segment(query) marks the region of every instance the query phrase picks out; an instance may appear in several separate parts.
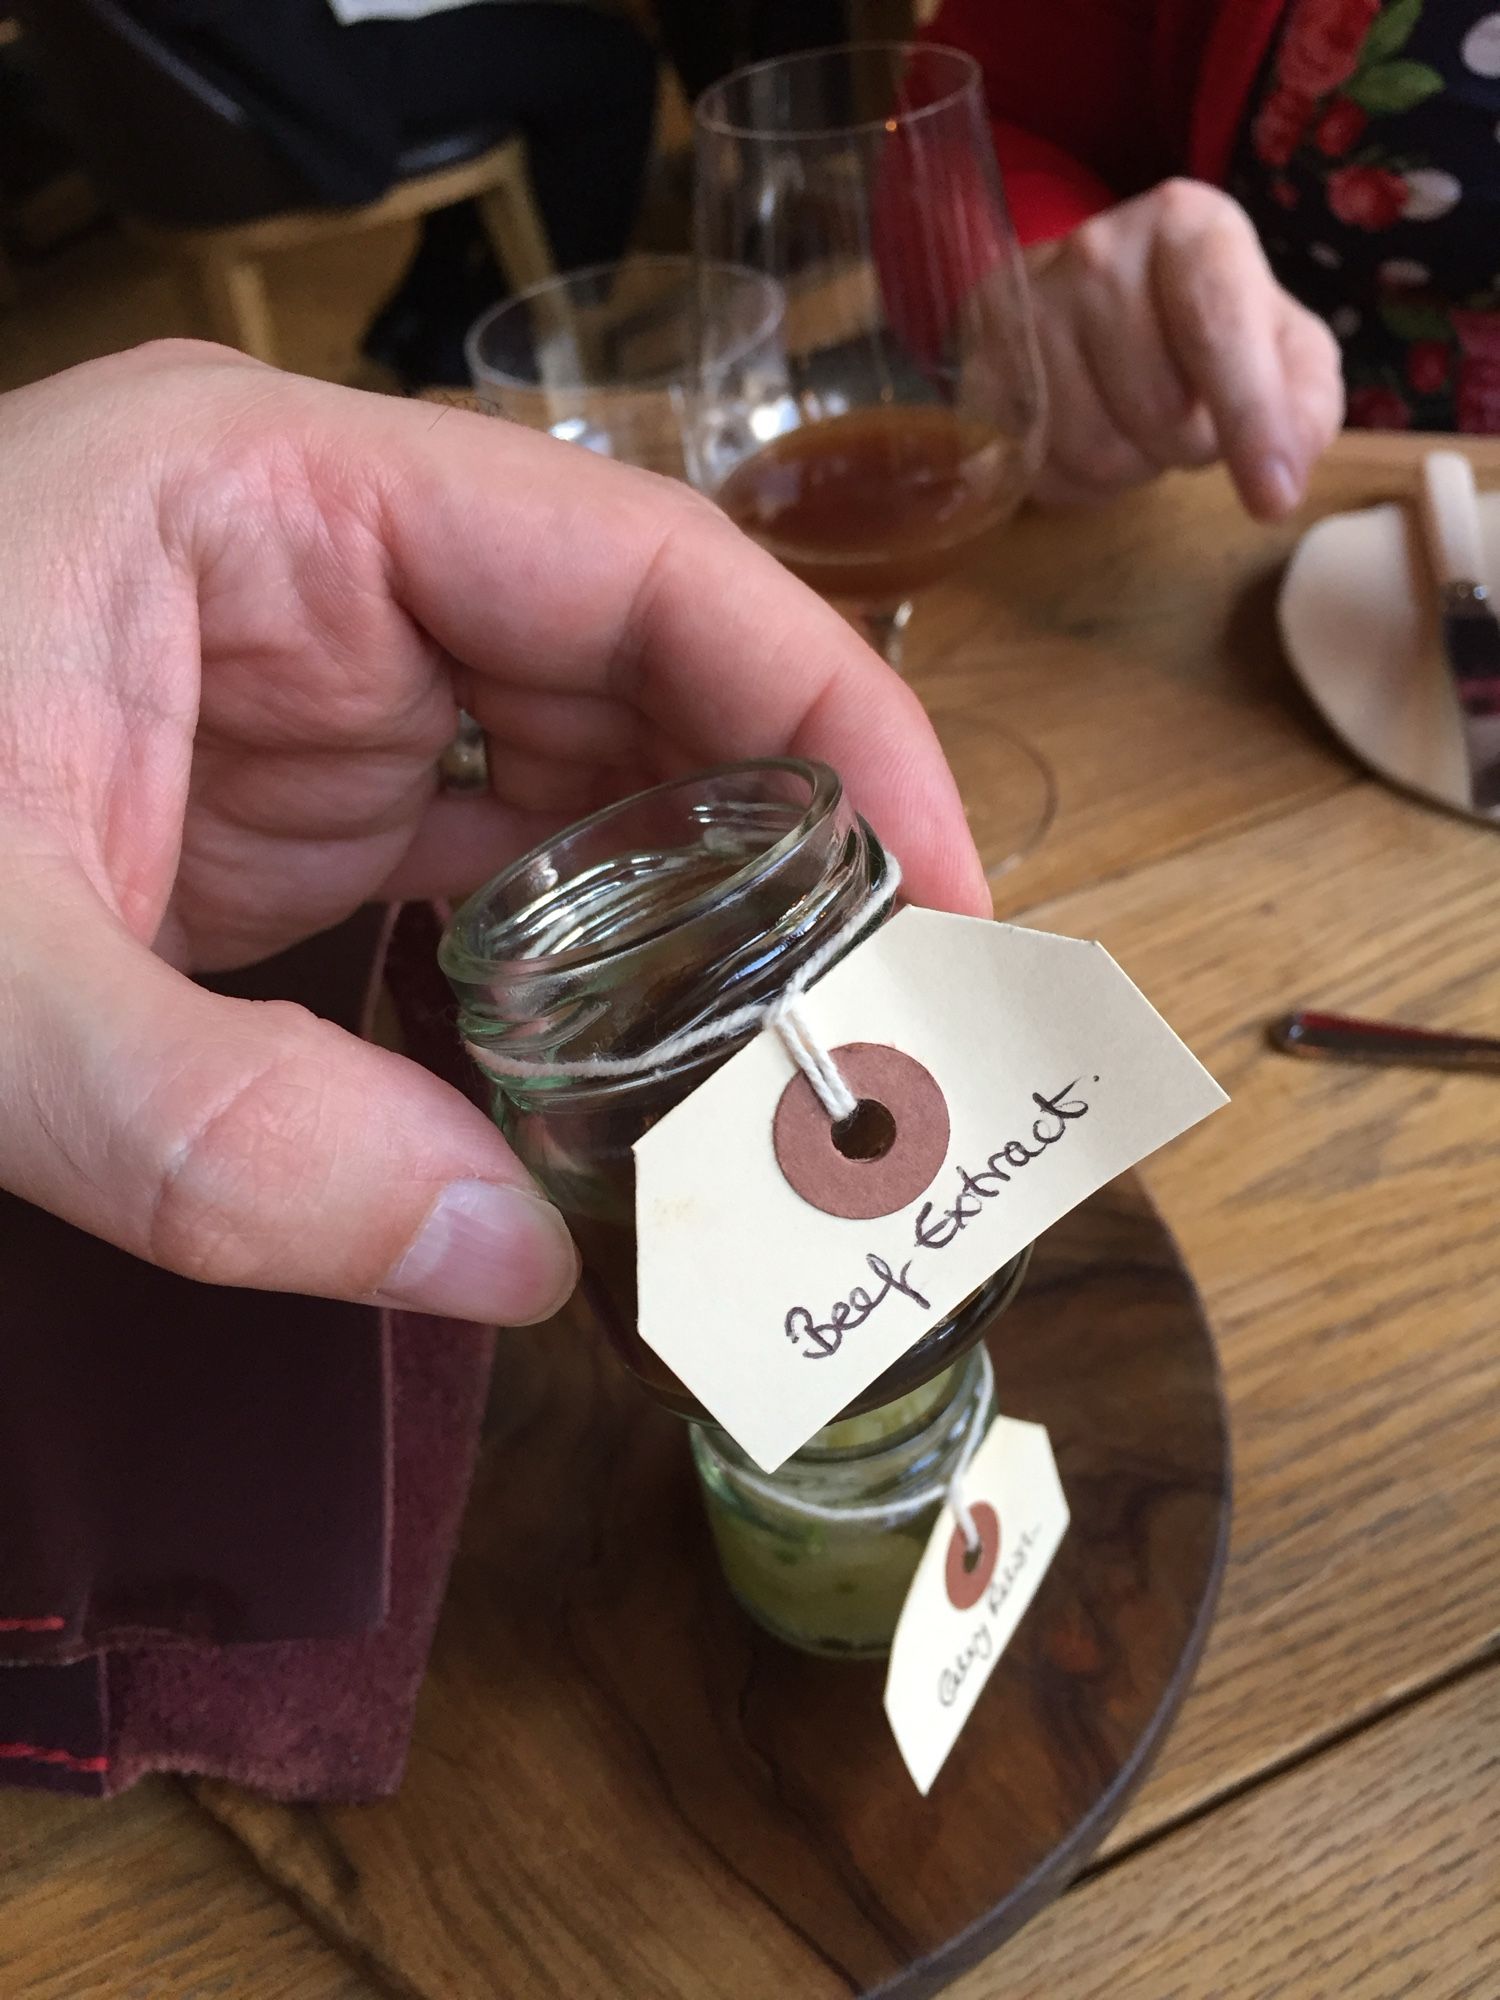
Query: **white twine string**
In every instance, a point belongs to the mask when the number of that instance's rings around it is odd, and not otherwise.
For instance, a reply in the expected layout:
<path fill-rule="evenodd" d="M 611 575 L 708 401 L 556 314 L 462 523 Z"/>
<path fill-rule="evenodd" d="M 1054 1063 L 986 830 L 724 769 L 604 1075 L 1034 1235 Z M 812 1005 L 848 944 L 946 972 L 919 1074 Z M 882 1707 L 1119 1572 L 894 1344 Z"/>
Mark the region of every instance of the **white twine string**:
<path fill-rule="evenodd" d="M 778 1034 L 789 1056 L 807 1079 L 831 1120 L 837 1124 L 854 1113 L 857 1102 L 832 1057 L 817 1038 L 801 1009 L 799 992 L 786 991 L 774 1004 L 766 1016 L 766 1024 Z"/>
<path fill-rule="evenodd" d="M 498 1078 L 533 1078 L 541 1067 L 549 1077 L 591 1081 L 651 1077 L 662 1074 L 696 1052 L 769 1025 L 778 1034 L 792 1061 L 807 1079 L 831 1120 L 839 1122 L 853 1114 L 858 1101 L 807 1021 L 799 1005 L 802 995 L 853 943 L 878 914 L 890 906 L 900 888 L 901 869 L 893 856 L 886 854 L 882 874 L 854 914 L 792 973 L 783 989 L 769 1000 L 751 1003 L 626 1056 L 599 1056 L 539 1063 L 511 1057 L 470 1040 L 465 1045 L 475 1062 Z"/>
<path fill-rule="evenodd" d="M 948 1482 L 947 1501 L 964 1539 L 966 1551 L 976 1555 L 981 1548 L 981 1537 L 966 1499 L 964 1483 L 970 1466 L 987 1432 L 988 1426 L 979 1422 L 993 1390 L 993 1369 L 987 1349 L 981 1344 L 979 1349 L 985 1380 L 975 1421 Z"/>
<path fill-rule="evenodd" d="M 901 1519 L 926 1511 L 932 1504 L 934 1490 L 931 1485 L 912 1495 L 881 1502 L 834 1506 L 803 1498 L 774 1479 L 736 1467 L 733 1480 L 787 1511 L 832 1524 Z M 959 1458 L 946 1483 L 946 1498 L 971 1553 L 978 1550 L 982 1541 L 964 1496 L 963 1480 L 990 1426 L 994 1384 L 993 1365 L 982 1342 L 977 1349 L 983 1382 Z"/>

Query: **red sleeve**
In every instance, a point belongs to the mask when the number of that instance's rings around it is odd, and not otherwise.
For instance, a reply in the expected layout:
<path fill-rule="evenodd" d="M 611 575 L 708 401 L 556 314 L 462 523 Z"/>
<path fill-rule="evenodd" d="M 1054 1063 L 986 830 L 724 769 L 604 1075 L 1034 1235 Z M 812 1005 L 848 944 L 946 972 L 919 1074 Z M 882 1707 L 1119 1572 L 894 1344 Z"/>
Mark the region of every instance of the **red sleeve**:
<path fill-rule="evenodd" d="M 1136 157 L 1149 116 L 1153 28 L 1127 0 L 944 0 L 926 36 L 971 54 L 983 70 L 985 96 L 1013 220 L 1023 243 L 1046 240 L 1065 233 L 1139 184 Z"/>
<path fill-rule="evenodd" d="M 1007 200 L 1016 232 L 1023 246 L 1047 241 L 1064 235 L 1120 198 L 1104 181 L 1059 146 L 1009 122 L 992 118 L 992 129 Z"/>

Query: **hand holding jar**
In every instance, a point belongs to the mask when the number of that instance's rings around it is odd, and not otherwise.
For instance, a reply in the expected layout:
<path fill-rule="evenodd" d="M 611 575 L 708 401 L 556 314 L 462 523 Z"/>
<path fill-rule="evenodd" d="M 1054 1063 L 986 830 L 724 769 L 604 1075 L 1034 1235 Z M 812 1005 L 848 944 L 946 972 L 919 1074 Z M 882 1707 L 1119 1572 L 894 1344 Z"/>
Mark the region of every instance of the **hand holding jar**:
<path fill-rule="evenodd" d="M 300 381 L 215 348 L 170 343 L 93 364 L 0 399 L 0 503 L 9 549 L 0 618 L 0 917 L 7 943 L 0 979 L 0 1184 L 150 1260 L 209 1281 L 395 1302 L 475 1320 L 521 1323 L 550 1313 L 573 1286 L 578 1262 L 565 1227 L 485 1116 L 426 1071 L 289 1006 L 228 1000 L 196 988 L 184 973 L 250 963 L 330 926 L 372 897 L 459 895 L 565 823 L 648 782 L 721 760 L 793 753 L 836 765 L 854 803 L 902 859 L 913 900 L 984 914 L 989 900 L 953 784 L 918 702 L 838 617 L 687 489 L 486 418 Z M 463 707 L 488 733 L 491 785 L 473 799 L 442 795 L 434 771 Z"/>

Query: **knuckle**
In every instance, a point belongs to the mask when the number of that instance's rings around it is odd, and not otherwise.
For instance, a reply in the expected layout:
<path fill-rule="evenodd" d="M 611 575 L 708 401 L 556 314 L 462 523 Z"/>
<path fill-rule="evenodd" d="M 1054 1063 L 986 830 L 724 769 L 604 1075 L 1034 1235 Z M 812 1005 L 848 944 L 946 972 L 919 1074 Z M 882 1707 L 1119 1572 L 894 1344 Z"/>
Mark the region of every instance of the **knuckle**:
<path fill-rule="evenodd" d="M 1237 251 L 1257 240 L 1250 218 L 1239 202 L 1222 190 L 1180 175 L 1162 182 L 1150 197 L 1156 205 L 1159 221 L 1168 234 L 1175 239 L 1212 239 Z"/>
<path fill-rule="evenodd" d="M 1308 323 L 1304 336 L 1315 360 L 1330 378 L 1338 378 L 1342 372 L 1342 350 L 1330 326 L 1318 316 L 1301 308 Z"/>
<path fill-rule="evenodd" d="M 1069 241 L 1069 251 L 1076 271 L 1086 277 L 1099 278 L 1112 275 L 1118 264 L 1118 233 L 1110 215 L 1094 218 L 1080 225 L 1073 233 Z"/>
<path fill-rule="evenodd" d="M 1059 463 L 1054 461 L 1047 464 L 1037 478 L 1030 497 L 1043 510 L 1061 509 L 1071 510 L 1098 507 L 1112 497 L 1082 485 Z"/>
<path fill-rule="evenodd" d="M 240 351 L 223 343 L 192 336 L 165 336 L 146 343 L 144 352 L 162 361 L 178 364 L 217 364 L 245 365 L 251 359 Z"/>
<path fill-rule="evenodd" d="M 1162 441 L 1181 429 L 1192 413 L 1195 400 L 1171 367 L 1160 367 L 1144 373 L 1134 390 L 1132 416 L 1138 435 L 1149 442 L 1147 448 L 1155 455 Z"/>
<path fill-rule="evenodd" d="M 742 561 L 750 540 L 717 505 L 705 496 L 660 475 L 640 475 L 659 480 L 660 499 L 656 511 L 656 535 L 654 545 L 635 578 L 632 601 L 606 674 L 606 688 L 616 698 L 631 704 L 639 700 L 647 663 L 648 637 L 662 593 L 685 575 L 694 574 L 704 562 L 717 562 L 730 547 L 736 561 Z"/>
<path fill-rule="evenodd" d="M 1315 449 L 1321 449 L 1331 442 L 1343 427 L 1346 411 L 1346 393 L 1342 374 L 1333 374 L 1314 388 L 1305 418 L 1312 435 Z"/>
<path fill-rule="evenodd" d="M 1059 441 L 1051 455 L 1054 470 L 1071 488 L 1099 500 L 1138 483 L 1151 476 L 1155 469 L 1129 440 L 1114 432 L 1100 431 L 1087 438 Z"/>
<path fill-rule="evenodd" d="M 1245 351 L 1252 343 L 1272 341 L 1274 330 L 1264 310 L 1257 310 L 1253 296 L 1247 292 L 1246 274 L 1236 246 L 1220 238 L 1205 240 L 1193 254 L 1190 268 L 1181 277 L 1181 295 L 1185 309 L 1178 317 L 1178 338 L 1192 341 L 1206 362 L 1223 361 L 1226 351 Z"/>
<path fill-rule="evenodd" d="M 1161 182 L 1155 190 L 1152 198 L 1160 217 L 1168 224 L 1178 228 L 1198 225 L 1213 212 L 1216 191 L 1199 182 L 1185 176 L 1173 176 Z"/>
<path fill-rule="evenodd" d="M 1209 411 L 1199 406 L 1188 412 L 1167 439 L 1168 463 L 1181 469 L 1196 469 L 1215 463 L 1220 455 L 1217 436 Z"/>
<path fill-rule="evenodd" d="M 1342 424 L 1345 397 L 1341 348 L 1326 321 L 1294 304 L 1288 330 L 1284 364 L 1302 408 L 1304 420 L 1322 443 L 1327 441 Z"/>
<path fill-rule="evenodd" d="M 1163 472 L 1178 464 L 1173 427 L 1166 425 L 1140 422 L 1132 432 L 1132 441 L 1140 458 L 1145 461 L 1151 474 Z M 1135 483 L 1123 474 L 1117 476 L 1117 484 Z"/>
<path fill-rule="evenodd" d="M 733 525 L 722 509 L 707 495 L 678 479 L 655 473 L 649 475 L 657 484 L 657 493 L 664 506 L 672 508 L 677 515 L 679 528 L 697 532 L 721 532 Z"/>
<path fill-rule="evenodd" d="M 197 1280 L 225 1284 L 257 1284 L 269 1279 L 272 1254 L 258 1225 L 272 1205 L 284 1215 L 289 1193 L 306 1183 L 319 1132 L 327 1025 L 293 1002 L 271 1001 L 258 1004 L 257 1022 L 274 1027 L 283 1045 L 271 1058 L 239 1075 L 228 1091 L 210 1103 L 183 1108 L 175 1141 L 168 1145 L 151 1198 L 146 1239 L 150 1260 Z M 191 1098 L 203 1075 L 201 1069 L 183 1078 L 183 1093 Z"/>
<path fill-rule="evenodd" d="M 229 366 L 260 370 L 265 365 L 226 345 L 189 336 L 165 336 L 155 338 L 101 359 L 91 365 L 100 371 L 128 375 L 147 375 L 170 371 Z"/>
<path fill-rule="evenodd" d="M 1340 372 L 1331 382 L 1328 394 L 1323 441 L 1325 445 L 1333 440 L 1343 428 L 1347 413 L 1347 393 L 1343 376 Z"/>
<path fill-rule="evenodd" d="M 720 550 L 732 543 L 737 548 L 748 537 L 714 500 L 676 480 L 661 477 L 658 514 L 660 539 L 654 566 L 659 572 L 683 564 L 691 566 L 711 550 L 716 558 Z"/>
<path fill-rule="evenodd" d="M 626 483 L 621 489 L 622 500 L 628 490 L 630 506 L 640 511 L 648 506 L 662 539 L 673 552 L 697 544 L 704 535 L 734 532 L 732 522 L 715 501 L 682 479 L 642 467 L 618 464 L 613 466 Z"/>
<path fill-rule="evenodd" d="M 1142 453 L 1126 438 L 1115 436 L 1097 447 L 1085 468 L 1089 481 L 1096 487 L 1112 491 L 1139 483 L 1155 470 L 1144 458 Z"/>

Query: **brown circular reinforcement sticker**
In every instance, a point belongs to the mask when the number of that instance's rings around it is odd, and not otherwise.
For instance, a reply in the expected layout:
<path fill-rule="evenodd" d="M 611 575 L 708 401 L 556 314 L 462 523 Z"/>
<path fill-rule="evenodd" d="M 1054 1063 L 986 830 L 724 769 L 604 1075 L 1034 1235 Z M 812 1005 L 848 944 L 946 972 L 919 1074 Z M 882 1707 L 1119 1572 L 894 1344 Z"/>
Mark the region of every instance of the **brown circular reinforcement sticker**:
<path fill-rule="evenodd" d="M 885 1216 L 909 1204 L 931 1184 L 946 1158 L 950 1129 L 948 1109 L 940 1086 L 921 1064 L 891 1046 L 852 1042 L 829 1052 L 859 1104 L 851 1118 L 834 1124 L 802 1073 L 793 1078 L 780 1097 L 773 1123 L 773 1147 L 783 1175 L 800 1197 L 826 1213 L 850 1220 Z"/>
<path fill-rule="evenodd" d="M 961 1529 L 955 1528 L 948 1549 L 945 1570 L 945 1582 L 948 1598 L 956 1609 L 963 1611 L 977 1603 L 993 1576 L 1000 1555 L 1001 1533 L 998 1515 L 991 1505 L 980 1500 L 969 1509 L 980 1541 L 978 1550 L 970 1553 Z"/>

